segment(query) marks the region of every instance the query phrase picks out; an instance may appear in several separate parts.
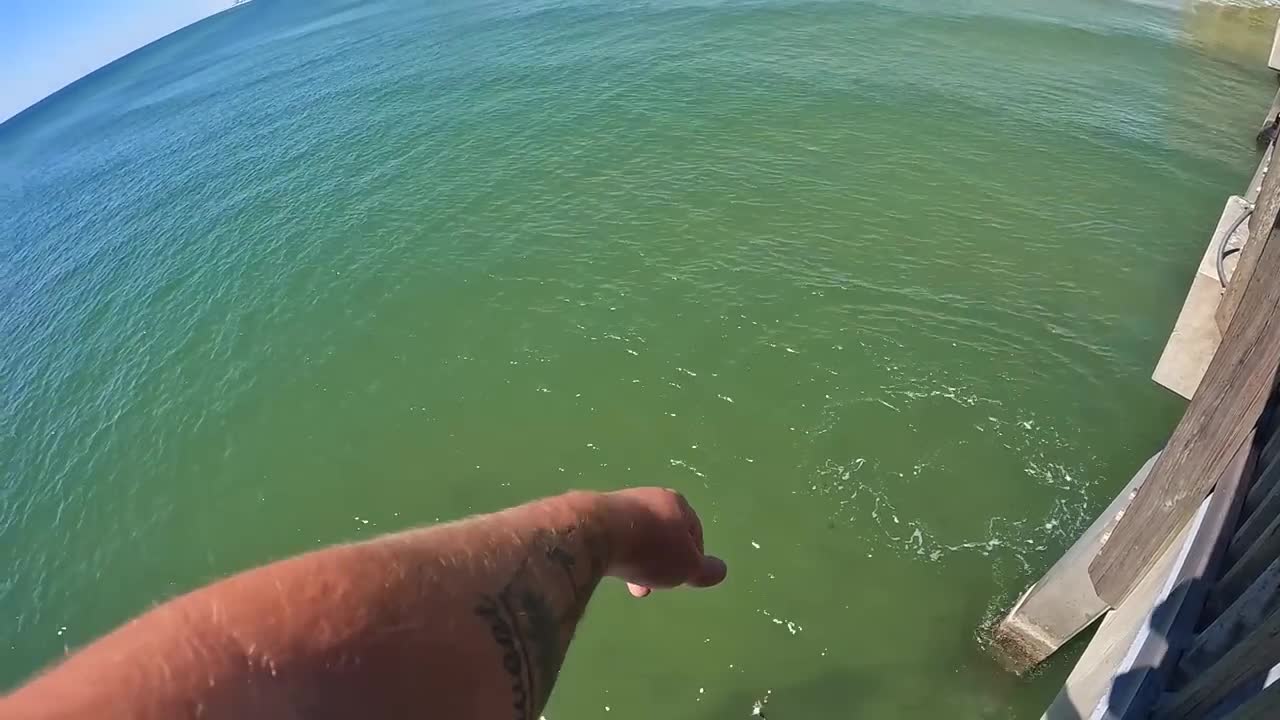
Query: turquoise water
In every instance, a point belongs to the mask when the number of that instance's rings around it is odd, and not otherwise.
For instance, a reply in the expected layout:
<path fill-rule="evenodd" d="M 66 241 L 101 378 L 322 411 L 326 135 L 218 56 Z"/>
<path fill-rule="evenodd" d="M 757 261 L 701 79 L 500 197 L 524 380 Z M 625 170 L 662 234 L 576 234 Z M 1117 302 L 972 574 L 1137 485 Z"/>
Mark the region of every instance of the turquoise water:
<path fill-rule="evenodd" d="M 612 586 L 601 592 L 572 652 L 547 718 L 743 718 L 769 692 L 770 718 L 1036 718 L 1070 667 L 1071 653 L 1028 681 L 1005 676 L 985 656 L 981 629 L 1055 558 L 1167 434 L 1182 405 L 1147 380 L 1226 195 L 1243 189 L 1256 161 L 1251 136 L 1276 86 L 1259 57 L 1275 14 L 1101 1 L 927 3 L 767 1 L 350 3 L 258 0 L 181 31 L 96 73 L 0 127 L 0 687 L 6 687 L 157 601 L 232 570 L 316 546 L 499 507 L 565 488 L 660 484 L 682 488 L 707 519 L 708 544 L 730 562 L 731 582 L 712 593 L 675 593 L 638 604 Z"/>

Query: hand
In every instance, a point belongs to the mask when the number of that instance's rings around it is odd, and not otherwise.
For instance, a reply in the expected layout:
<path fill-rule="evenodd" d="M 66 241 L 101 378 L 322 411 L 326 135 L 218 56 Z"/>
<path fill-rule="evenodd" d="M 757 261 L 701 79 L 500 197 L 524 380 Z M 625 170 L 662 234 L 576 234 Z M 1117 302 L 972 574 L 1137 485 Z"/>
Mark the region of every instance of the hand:
<path fill-rule="evenodd" d="M 727 567 L 721 559 L 705 554 L 702 528 L 699 518 L 682 495 L 673 490 L 651 487 L 622 490 L 604 495 L 613 548 L 612 560 L 606 574 L 624 579 L 634 597 L 645 597 L 653 588 L 671 588 L 686 584 L 696 587 L 710 587 L 722 582 L 726 578 Z"/>

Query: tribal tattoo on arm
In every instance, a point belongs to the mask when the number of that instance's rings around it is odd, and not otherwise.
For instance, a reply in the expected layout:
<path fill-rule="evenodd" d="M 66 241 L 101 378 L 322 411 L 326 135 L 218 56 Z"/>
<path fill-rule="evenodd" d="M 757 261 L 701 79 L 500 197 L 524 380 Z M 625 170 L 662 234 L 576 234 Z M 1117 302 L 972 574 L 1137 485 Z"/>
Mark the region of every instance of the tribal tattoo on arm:
<path fill-rule="evenodd" d="M 549 698 L 577 624 L 584 614 L 588 602 L 605 571 L 607 552 L 602 536 L 585 527 L 577 526 L 554 531 L 540 531 L 527 546 L 528 551 L 509 581 L 495 593 L 480 596 L 474 612 L 487 626 L 501 654 L 502 667 L 511 679 L 513 720 L 536 720 Z"/>

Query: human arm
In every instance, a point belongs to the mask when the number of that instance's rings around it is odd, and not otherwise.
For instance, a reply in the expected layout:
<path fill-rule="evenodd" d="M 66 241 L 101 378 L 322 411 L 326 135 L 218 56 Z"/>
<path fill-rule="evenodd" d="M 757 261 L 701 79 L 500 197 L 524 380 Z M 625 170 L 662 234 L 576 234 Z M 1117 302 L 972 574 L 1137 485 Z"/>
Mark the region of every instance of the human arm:
<path fill-rule="evenodd" d="M 0 702 L 0 715 L 9 718 L 320 718 L 428 716 L 464 720 L 535 720 L 547 701 L 575 629 L 596 586 L 606 574 L 626 579 L 637 596 L 651 587 L 710 586 L 724 579 L 724 563 L 703 554 L 699 519 L 680 495 L 668 490 L 641 488 L 611 493 L 569 493 L 489 515 L 320 550 L 242 573 L 162 604 L 83 649 Z"/>

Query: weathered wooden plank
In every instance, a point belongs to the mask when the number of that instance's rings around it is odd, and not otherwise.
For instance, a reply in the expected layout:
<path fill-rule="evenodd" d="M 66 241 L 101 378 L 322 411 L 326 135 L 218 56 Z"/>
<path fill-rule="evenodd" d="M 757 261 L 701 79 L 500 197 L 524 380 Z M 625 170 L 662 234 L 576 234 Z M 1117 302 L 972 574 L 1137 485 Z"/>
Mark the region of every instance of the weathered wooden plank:
<path fill-rule="evenodd" d="M 1205 714 L 1241 684 L 1266 671 L 1280 660 L 1280 610 L 1270 614 L 1263 624 L 1229 651 L 1218 661 L 1178 691 L 1162 699 L 1153 714 L 1154 720 L 1189 720 L 1203 718 Z"/>
<path fill-rule="evenodd" d="M 1177 610 L 1186 596 L 1186 587 L 1179 585 L 1178 580 L 1196 548 L 1215 496 L 1211 496 L 1203 501 L 1179 537 L 1180 541 L 1166 549 L 1165 555 L 1175 555 L 1166 577 L 1160 579 L 1158 593 L 1146 609 L 1140 627 L 1116 668 L 1106 690 L 1088 716 L 1092 720 L 1134 717 L 1146 713 L 1161 685 L 1156 677 L 1158 660 L 1168 652 L 1168 640 L 1180 614 Z M 1120 607 L 1124 607 L 1138 595 L 1136 589 Z M 1138 587 L 1147 583 L 1145 578 Z"/>
<path fill-rule="evenodd" d="M 1280 665 L 1275 665 L 1267 672 L 1256 676 L 1241 683 L 1227 695 L 1205 715 L 1205 720 L 1222 720 L 1244 706 L 1266 688 L 1280 679 Z"/>
<path fill-rule="evenodd" d="M 1243 297 L 1269 242 L 1271 233 L 1280 212 L 1280 172 L 1271 172 L 1269 166 L 1262 179 L 1253 213 L 1248 220 L 1249 241 L 1241 252 L 1230 282 L 1225 289 L 1216 314 L 1216 320 L 1225 337 L 1232 321 L 1243 301 Z"/>
<path fill-rule="evenodd" d="M 1247 634 L 1259 625 L 1280 606 L 1280 558 L 1278 558 L 1227 608 L 1207 627 L 1199 633 L 1180 661 L 1179 668 L 1185 677 L 1194 677 L 1218 659 Z"/>
<path fill-rule="evenodd" d="M 1280 478 L 1280 464 L 1274 454 L 1268 463 L 1267 456 L 1267 451 L 1272 445 L 1268 445 L 1263 451 L 1259 458 L 1258 465 L 1265 468 L 1251 486 L 1243 508 L 1245 519 L 1249 519 L 1262 503 L 1271 493 Z"/>
<path fill-rule="evenodd" d="M 1177 561 L 1184 557 L 1185 541 L 1194 523 L 1190 523 L 1178 535 L 1178 540 L 1168 548 L 1135 590 L 1120 606 L 1107 614 L 1054 701 L 1042 716 L 1041 720 L 1080 720 L 1088 715 L 1111 691 L 1113 679 L 1138 635 L 1148 624 L 1152 608 L 1158 599 L 1167 597 L 1167 582 Z"/>
<path fill-rule="evenodd" d="M 1243 554 L 1226 572 L 1211 593 L 1210 606 L 1214 608 L 1220 608 L 1228 606 L 1259 578 L 1265 570 L 1280 554 L 1280 516 L 1275 516 L 1270 522 L 1254 544 L 1248 547 Z"/>
<path fill-rule="evenodd" d="M 1173 535 L 1198 506 L 1256 424 L 1270 394 L 1280 356 L 1280 241 L 1265 244 L 1240 306 L 1238 317 L 1232 322 L 1196 394 L 1145 483 L 1089 569 L 1099 597 L 1116 607 L 1154 562 Z"/>
<path fill-rule="evenodd" d="M 1271 437 L 1264 447 L 1260 455 L 1260 460 L 1259 465 L 1266 468 L 1280 456 L 1280 430 L 1273 429 Z"/>
<path fill-rule="evenodd" d="M 1159 598 L 1150 611 L 1148 623 L 1121 665 L 1129 667 L 1113 683 L 1103 709 L 1103 716 L 1137 717 L 1154 704 L 1161 690 L 1169 684 L 1178 654 L 1189 645 L 1210 585 L 1224 554 L 1231 529 L 1235 527 L 1257 451 L 1252 435 L 1231 460 L 1213 492 L 1202 504 L 1191 525 L 1189 536 Z"/>
<path fill-rule="evenodd" d="M 1266 679 L 1268 682 L 1262 690 L 1236 708 L 1234 712 L 1226 716 L 1224 720 L 1273 720 L 1280 716 L 1280 682 L 1275 682 L 1273 676 L 1277 674 L 1274 667 Z"/>
<path fill-rule="evenodd" d="M 1265 496 L 1246 518 L 1232 539 L 1227 552 L 1227 563 L 1234 566 L 1257 542 L 1273 520 L 1280 516 L 1280 484 L 1275 483 L 1273 477 L 1280 473 L 1280 464 L 1274 463 L 1258 480 L 1270 485 L 1270 489 Z"/>

